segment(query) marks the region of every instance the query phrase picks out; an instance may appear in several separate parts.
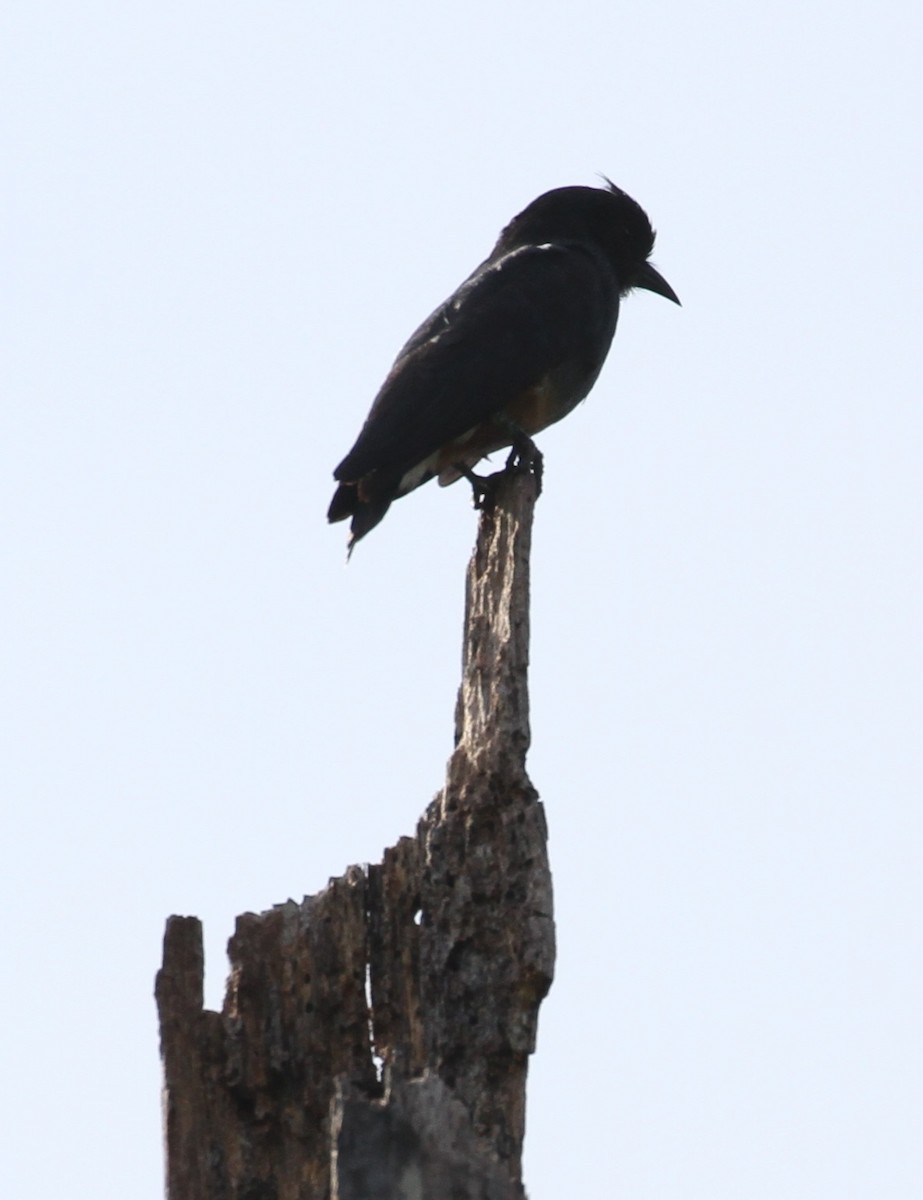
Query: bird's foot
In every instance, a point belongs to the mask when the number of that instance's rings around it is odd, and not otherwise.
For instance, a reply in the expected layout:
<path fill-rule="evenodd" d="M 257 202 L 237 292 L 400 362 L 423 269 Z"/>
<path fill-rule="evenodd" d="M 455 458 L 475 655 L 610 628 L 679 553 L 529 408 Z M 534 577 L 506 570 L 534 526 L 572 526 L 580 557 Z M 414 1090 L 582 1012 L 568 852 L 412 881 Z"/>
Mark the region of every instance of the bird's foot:
<path fill-rule="evenodd" d="M 506 461 L 505 470 L 510 471 L 520 470 L 532 473 L 536 480 L 538 494 L 541 494 L 544 462 L 542 453 L 531 438 L 515 424 L 509 423 L 508 430 L 512 437 L 512 447 Z"/>
<path fill-rule="evenodd" d="M 477 474 L 466 464 L 455 464 L 455 468 L 471 485 L 473 493 L 473 507 L 479 511 L 489 511 L 493 506 L 497 479 L 501 473 L 497 472 L 489 476 L 482 476 Z"/>

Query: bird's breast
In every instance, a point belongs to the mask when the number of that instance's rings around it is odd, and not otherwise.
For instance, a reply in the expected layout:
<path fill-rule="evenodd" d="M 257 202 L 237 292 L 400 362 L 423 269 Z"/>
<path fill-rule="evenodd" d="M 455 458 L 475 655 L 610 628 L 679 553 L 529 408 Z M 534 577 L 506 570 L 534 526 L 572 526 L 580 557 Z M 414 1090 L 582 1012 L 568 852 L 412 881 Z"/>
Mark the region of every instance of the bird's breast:
<path fill-rule="evenodd" d="M 578 381 L 570 372 L 551 372 L 538 383 L 521 391 L 500 408 L 495 417 L 488 419 L 445 446 L 428 460 L 425 466 L 426 475 L 437 474 L 441 485 L 445 486 L 459 478 L 459 466 L 474 467 L 484 456 L 512 445 L 511 424 L 531 437 L 568 414 L 584 397 L 592 384 L 592 377 L 587 383 L 583 375 Z"/>
<path fill-rule="evenodd" d="M 514 397 L 504 408 L 502 416 L 528 435 L 532 436 L 564 417 L 573 409 L 585 393 L 580 390 L 565 385 L 565 381 L 548 374 L 543 380 Z"/>

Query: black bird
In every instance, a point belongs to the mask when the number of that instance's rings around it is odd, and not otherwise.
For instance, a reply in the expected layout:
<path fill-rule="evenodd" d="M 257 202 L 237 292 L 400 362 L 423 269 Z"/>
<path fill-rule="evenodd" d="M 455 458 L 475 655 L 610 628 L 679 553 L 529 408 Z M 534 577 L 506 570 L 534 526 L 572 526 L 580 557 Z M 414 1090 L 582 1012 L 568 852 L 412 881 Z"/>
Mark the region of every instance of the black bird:
<path fill-rule="evenodd" d="M 634 288 L 645 288 L 679 304 L 675 291 L 648 261 L 656 238 L 647 215 L 633 199 L 607 180 L 605 188 L 573 186 L 552 190 L 537 198 L 507 225 L 490 255 L 414 333 L 399 354 L 376 398 L 354 446 L 333 472 L 338 485 L 327 514 L 331 523 L 351 517 L 350 549 L 382 519 L 393 501 L 436 476 L 443 487 L 465 475 L 477 486 L 470 469 L 487 454 L 512 445 L 511 463 L 517 456 L 541 465 L 530 437 L 567 414 L 589 393 L 603 365 L 616 329 L 620 298 Z"/>

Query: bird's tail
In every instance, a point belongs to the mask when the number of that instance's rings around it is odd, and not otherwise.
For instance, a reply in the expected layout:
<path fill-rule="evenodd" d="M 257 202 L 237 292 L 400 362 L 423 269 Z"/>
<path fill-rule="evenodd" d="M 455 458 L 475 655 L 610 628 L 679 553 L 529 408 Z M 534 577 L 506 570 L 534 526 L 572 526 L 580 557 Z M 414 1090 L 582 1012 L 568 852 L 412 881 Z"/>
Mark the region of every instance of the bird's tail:
<path fill-rule="evenodd" d="M 383 519 L 391 504 L 395 494 L 395 485 L 390 480 L 386 487 L 383 480 L 376 480 L 373 474 L 355 482 L 347 481 L 339 483 L 328 509 L 327 520 L 332 523 L 351 518 L 348 551 L 350 555 L 356 543 L 369 532 Z"/>

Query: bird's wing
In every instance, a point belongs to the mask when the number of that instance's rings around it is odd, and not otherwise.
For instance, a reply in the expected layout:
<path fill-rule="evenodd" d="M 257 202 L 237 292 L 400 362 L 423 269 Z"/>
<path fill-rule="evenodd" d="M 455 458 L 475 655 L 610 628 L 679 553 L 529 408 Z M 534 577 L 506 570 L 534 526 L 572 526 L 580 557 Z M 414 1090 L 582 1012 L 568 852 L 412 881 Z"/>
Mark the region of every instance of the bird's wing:
<path fill-rule="evenodd" d="M 489 259 L 421 326 L 404 347 L 375 400 L 354 447 L 333 473 L 339 481 L 357 480 L 372 470 L 395 471 L 409 468 L 495 414 L 552 371 L 566 364 L 588 371 L 596 370 L 609 347 L 618 307 L 618 287 L 607 261 L 592 247 L 578 242 L 522 247 L 494 261 Z"/>

